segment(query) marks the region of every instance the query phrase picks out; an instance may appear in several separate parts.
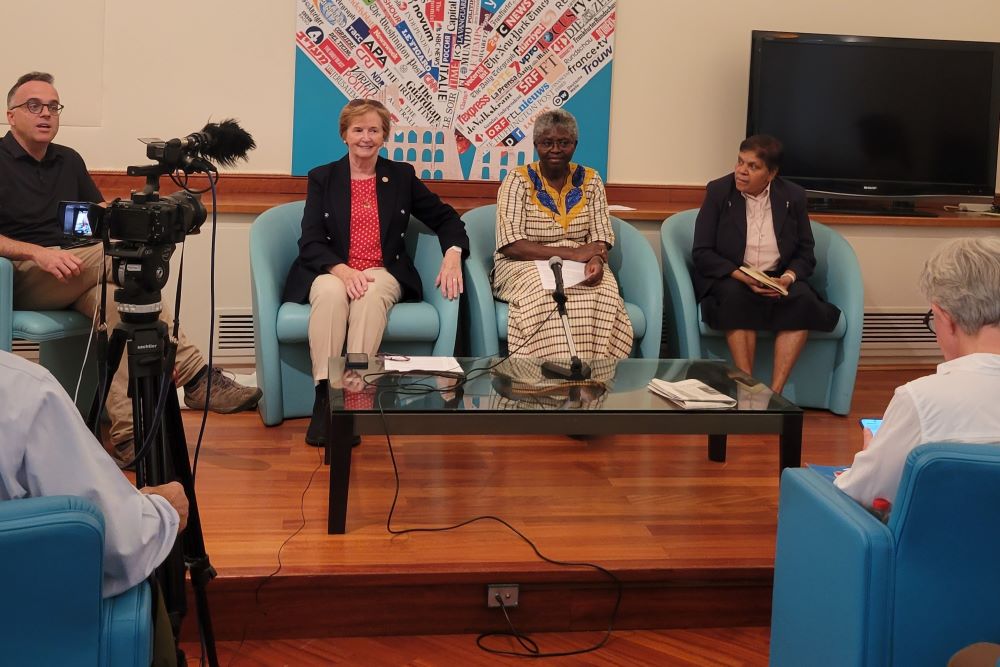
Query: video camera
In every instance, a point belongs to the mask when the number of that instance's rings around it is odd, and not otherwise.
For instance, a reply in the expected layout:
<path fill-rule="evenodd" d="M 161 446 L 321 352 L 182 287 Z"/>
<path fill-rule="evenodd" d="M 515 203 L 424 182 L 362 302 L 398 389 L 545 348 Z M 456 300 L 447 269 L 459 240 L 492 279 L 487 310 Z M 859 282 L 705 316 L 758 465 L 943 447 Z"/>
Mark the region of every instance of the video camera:
<path fill-rule="evenodd" d="M 60 202 L 58 216 L 62 222 L 64 235 L 82 238 L 104 238 L 106 226 L 109 239 L 155 245 L 183 242 L 186 235 L 199 233 L 200 226 L 207 219 L 207 212 L 198 195 L 182 190 L 153 201 L 136 200 L 142 193 L 134 193 L 129 201 L 118 200 L 111 203 L 107 209 L 89 202 Z"/>
<path fill-rule="evenodd" d="M 133 191 L 129 200 L 115 200 L 106 208 L 87 202 L 60 202 L 58 215 L 62 223 L 64 236 L 103 239 L 106 254 L 112 257 L 115 282 L 121 289 L 116 292 L 115 298 L 123 314 L 132 305 L 142 305 L 144 312 L 159 311 L 159 290 L 166 284 L 169 273 L 169 259 L 177 243 L 182 243 L 187 235 L 198 233 L 208 214 L 200 199 L 201 192 L 186 188 L 186 175 L 197 172 L 207 173 L 214 186 L 218 170 L 208 159 L 214 160 L 225 166 L 232 166 L 256 146 L 254 139 L 231 118 L 218 123 L 209 123 L 199 132 L 171 140 L 145 139 L 147 157 L 156 160 L 156 164 L 127 167 L 128 176 L 146 176 L 146 186 L 140 191 Z M 184 189 L 162 198 L 159 194 L 159 177 L 167 174 Z M 177 172 L 184 172 L 184 181 L 177 179 Z"/>

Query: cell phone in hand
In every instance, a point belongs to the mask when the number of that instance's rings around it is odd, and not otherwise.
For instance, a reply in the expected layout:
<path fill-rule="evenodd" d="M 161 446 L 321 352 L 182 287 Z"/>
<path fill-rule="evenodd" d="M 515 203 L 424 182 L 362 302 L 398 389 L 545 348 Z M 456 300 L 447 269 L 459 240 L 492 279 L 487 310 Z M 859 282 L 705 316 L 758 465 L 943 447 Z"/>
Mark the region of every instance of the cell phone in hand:
<path fill-rule="evenodd" d="M 883 421 L 883 419 L 879 418 L 863 418 L 859 420 L 862 427 L 867 429 L 871 431 L 873 435 L 877 432 Z"/>

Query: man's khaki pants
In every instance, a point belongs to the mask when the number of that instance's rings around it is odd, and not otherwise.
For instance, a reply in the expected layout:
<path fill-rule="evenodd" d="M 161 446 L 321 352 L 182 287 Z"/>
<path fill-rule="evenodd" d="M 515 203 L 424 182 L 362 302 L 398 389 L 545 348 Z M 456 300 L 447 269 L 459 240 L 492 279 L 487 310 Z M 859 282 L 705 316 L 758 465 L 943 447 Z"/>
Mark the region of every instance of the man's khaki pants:
<path fill-rule="evenodd" d="M 111 259 L 104 259 L 102 244 L 67 250 L 82 260 L 81 274 L 62 282 L 30 260 L 14 261 L 14 284 L 13 305 L 16 310 L 54 310 L 71 308 L 93 320 L 101 296 L 100 273 L 103 269 L 107 273 L 108 291 L 106 318 L 110 332 L 120 319 L 113 297 L 114 286 Z M 124 356 L 112 381 L 106 407 L 111 423 L 111 441 L 116 444 L 132 437 L 132 406 L 127 394 L 128 380 L 127 361 Z M 202 355 L 180 332 L 175 367 L 179 385 L 187 382 L 206 364 Z M 164 307 L 159 319 L 169 323 L 172 318 L 168 309 Z M 79 358 L 83 359 L 85 351 L 81 349 Z"/>

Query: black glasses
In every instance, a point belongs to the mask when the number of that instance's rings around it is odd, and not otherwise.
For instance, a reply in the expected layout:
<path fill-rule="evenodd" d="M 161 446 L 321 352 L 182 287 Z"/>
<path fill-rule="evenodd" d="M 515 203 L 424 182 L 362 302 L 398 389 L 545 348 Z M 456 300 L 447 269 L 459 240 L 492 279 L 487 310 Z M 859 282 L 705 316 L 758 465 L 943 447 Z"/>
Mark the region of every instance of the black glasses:
<path fill-rule="evenodd" d="M 25 107 L 31 114 L 40 114 L 43 108 L 47 108 L 52 115 L 59 115 L 65 106 L 57 102 L 54 102 L 46 104 L 37 99 L 33 98 L 21 104 L 13 106 L 8 109 L 12 110 L 21 107 Z"/>
<path fill-rule="evenodd" d="M 936 333 L 934 315 L 933 310 L 928 310 L 923 319 L 923 323 L 926 328 L 932 333 Z"/>
<path fill-rule="evenodd" d="M 566 149 L 575 145 L 577 141 L 573 140 L 559 139 L 561 140 L 544 140 L 536 142 L 535 147 L 546 150 L 551 150 L 552 148 L 557 146 L 561 149 Z"/>

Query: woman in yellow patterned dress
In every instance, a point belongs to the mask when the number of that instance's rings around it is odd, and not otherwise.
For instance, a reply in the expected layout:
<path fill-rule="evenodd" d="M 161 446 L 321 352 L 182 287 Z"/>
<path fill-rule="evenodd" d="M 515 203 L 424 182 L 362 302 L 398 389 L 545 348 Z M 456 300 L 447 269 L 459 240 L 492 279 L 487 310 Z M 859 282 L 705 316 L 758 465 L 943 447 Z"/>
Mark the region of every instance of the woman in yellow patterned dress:
<path fill-rule="evenodd" d="M 507 348 L 512 355 L 542 358 L 568 358 L 570 353 L 551 291 L 543 288 L 534 260 L 547 260 L 553 256 L 584 263 L 584 281 L 566 289 L 568 317 L 575 345 L 580 359 L 625 358 L 632 352 L 633 332 L 613 273 L 606 268 L 607 254 L 614 241 L 603 183 L 596 170 L 570 162 L 578 141 L 577 121 L 567 111 L 555 110 L 540 115 L 534 126 L 533 140 L 540 160 L 507 173 L 498 193 L 495 264 L 492 278 L 495 297 L 509 303 Z"/>

